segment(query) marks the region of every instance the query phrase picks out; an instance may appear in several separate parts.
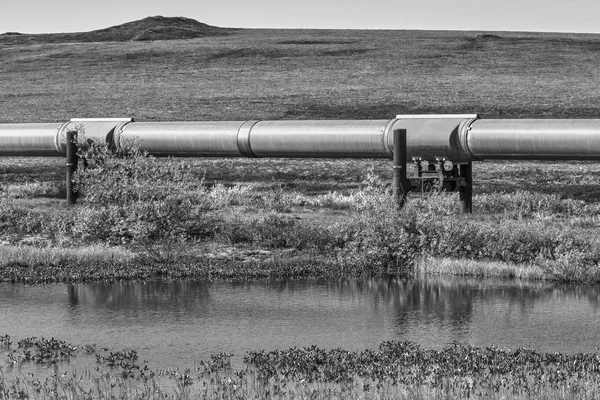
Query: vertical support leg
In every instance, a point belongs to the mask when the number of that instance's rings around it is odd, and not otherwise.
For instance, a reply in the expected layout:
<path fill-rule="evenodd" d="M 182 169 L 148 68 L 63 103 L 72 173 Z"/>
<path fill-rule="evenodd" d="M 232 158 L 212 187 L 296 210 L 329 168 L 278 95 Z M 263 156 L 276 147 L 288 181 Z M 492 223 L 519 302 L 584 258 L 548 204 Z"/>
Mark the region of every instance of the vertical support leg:
<path fill-rule="evenodd" d="M 67 131 L 66 156 L 66 196 L 67 206 L 75 204 L 77 194 L 74 187 L 73 182 L 73 176 L 77 168 L 78 161 L 77 150 L 77 131 Z"/>
<path fill-rule="evenodd" d="M 411 188 L 411 184 L 407 177 L 407 172 L 406 168 L 407 160 L 406 139 L 407 131 L 406 129 L 397 129 L 393 131 L 394 146 L 393 149 L 393 195 L 400 207 L 402 207 Z"/>
<path fill-rule="evenodd" d="M 467 164 L 459 165 L 459 170 L 460 176 L 465 179 L 466 185 L 459 188 L 459 194 L 460 212 L 463 214 L 468 213 L 472 213 L 472 161 Z"/>

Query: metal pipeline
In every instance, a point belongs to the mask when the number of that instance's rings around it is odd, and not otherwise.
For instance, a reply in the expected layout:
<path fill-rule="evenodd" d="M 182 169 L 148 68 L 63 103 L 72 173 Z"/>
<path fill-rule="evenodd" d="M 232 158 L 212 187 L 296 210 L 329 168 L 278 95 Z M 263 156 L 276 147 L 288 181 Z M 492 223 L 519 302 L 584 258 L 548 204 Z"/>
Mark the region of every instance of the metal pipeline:
<path fill-rule="evenodd" d="M 362 158 L 393 158 L 393 130 L 406 129 L 407 157 L 432 162 L 446 160 L 459 164 L 488 159 L 543 160 L 600 160 L 600 119 L 580 120 L 485 120 L 470 115 L 400 115 L 393 119 L 376 120 L 228 121 L 200 122 L 134 122 L 130 119 L 73 119 L 64 123 L 24 124 L 0 124 L 0 156 L 65 156 L 66 131 L 75 130 L 83 137 L 105 143 L 114 148 L 127 148 L 133 140 L 144 150 L 156 156 L 215 157 Z"/>
<path fill-rule="evenodd" d="M 0 156 L 41 156 L 54 157 L 61 156 L 65 153 L 61 152 L 57 142 L 59 134 L 66 123 L 30 123 L 28 124 L 0 124 Z"/>
<path fill-rule="evenodd" d="M 0 124 L 0 156 L 30 156 L 55 157 L 66 156 L 67 131 L 77 131 L 82 142 L 81 145 L 85 145 L 85 140 L 93 140 L 113 146 L 115 145 L 115 135 L 118 135 L 124 125 L 134 120 L 130 118 L 114 118 L 80 119 L 76 118 L 63 123 Z"/>
<path fill-rule="evenodd" d="M 470 124 L 466 137 L 468 150 L 475 160 L 494 159 L 513 160 L 600 160 L 600 119 L 545 120 L 527 119 L 510 119 L 505 120 L 478 120 Z"/>
<path fill-rule="evenodd" d="M 472 159 L 461 148 L 459 131 L 467 128 L 467 123 L 476 119 L 475 115 L 459 116 L 429 116 L 425 118 L 406 116 L 389 120 L 335 120 L 196 122 L 153 122 L 126 124 L 120 131 L 120 145 L 124 147 L 135 140 L 143 150 L 157 156 L 176 156 L 199 157 L 209 156 L 250 157 L 327 158 L 392 158 L 393 148 L 393 130 L 405 129 L 409 132 L 407 140 L 409 157 L 433 160 L 443 158 L 457 162 L 467 162 Z"/>

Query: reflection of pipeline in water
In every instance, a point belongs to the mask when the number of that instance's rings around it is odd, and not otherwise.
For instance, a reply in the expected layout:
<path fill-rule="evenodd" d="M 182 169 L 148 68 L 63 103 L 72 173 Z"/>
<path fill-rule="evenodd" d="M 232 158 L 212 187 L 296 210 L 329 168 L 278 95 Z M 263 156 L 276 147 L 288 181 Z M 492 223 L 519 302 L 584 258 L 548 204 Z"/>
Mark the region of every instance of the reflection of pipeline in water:
<path fill-rule="evenodd" d="M 0 156 L 65 156 L 66 131 L 73 130 L 83 132 L 88 139 L 94 139 L 118 149 L 136 141 L 141 149 L 155 156 L 218 157 L 392 158 L 393 130 L 407 129 L 407 154 L 409 158 L 431 162 L 443 160 L 461 164 L 488 159 L 543 160 L 600 160 L 600 119 L 578 120 L 483 120 L 474 115 L 414 115 L 385 120 L 322 120 L 175 122 L 134 122 L 130 119 L 76 119 L 63 123 L 0 124 Z"/>

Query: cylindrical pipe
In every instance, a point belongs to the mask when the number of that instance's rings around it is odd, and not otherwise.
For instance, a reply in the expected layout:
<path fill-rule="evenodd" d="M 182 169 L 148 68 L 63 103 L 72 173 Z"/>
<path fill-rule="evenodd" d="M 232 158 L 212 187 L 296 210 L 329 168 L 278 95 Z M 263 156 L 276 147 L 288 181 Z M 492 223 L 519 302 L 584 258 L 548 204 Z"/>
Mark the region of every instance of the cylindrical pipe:
<path fill-rule="evenodd" d="M 77 150 L 77 131 L 69 130 L 66 134 L 66 199 L 67 205 L 71 205 L 75 204 L 77 196 L 73 181 L 73 177 L 77 168 L 78 161 Z"/>
<path fill-rule="evenodd" d="M 66 150 L 65 146 L 66 144 L 65 134 L 70 130 L 74 130 L 78 132 L 79 146 L 85 149 L 88 141 L 92 140 L 101 145 L 106 145 L 113 150 L 118 150 L 117 141 L 115 140 L 119 135 L 122 128 L 130 122 L 132 122 L 131 118 L 75 118 L 64 124 L 57 137 L 57 148 L 64 153 Z"/>
<path fill-rule="evenodd" d="M 534 119 L 509 119 L 505 120 L 476 120 L 470 126 L 467 136 L 467 141 L 468 150 L 476 160 L 493 159 L 511 160 L 600 160 L 600 119 L 550 119 L 546 120 Z"/>
<path fill-rule="evenodd" d="M 476 120 L 476 116 L 472 115 L 457 116 L 453 115 L 446 117 L 437 115 L 429 117 L 418 115 L 412 117 L 402 116 L 393 121 L 393 129 L 407 129 L 407 154 L 409 158 L 418 159 L 434 162 L 439 159 L 449 160 L 455 163 L 465 163 L 473 160 L 472 156 L 464 146 L 469 124 Z M 390 149 L 392 148 L 391 133 L 389 131 L 386 140 Z"/>
<path fill-rule="evenodd" d="M 300 157 L 341 158 L 391 158 L 391 147 L 387 149 L 383 139 L 385 130 L 389 124 L 390 120 L 304 120 L 300 121 L 260 121 L 253 126 L 250 133 L 250 142 L 253 153 L 259 157 L 285 157 L 296 158 Z"/>
<path fill-rule="evenodd" d="M 26 124 L 20 126 L 0 124 L 0 149 L 6 147 L 5 155 L 65 155 L 65 132 L 71 129 L 78 130 L 86 140 L 92 139 L 116 149 L 129 146 L 135 140 L 141 149 L 155 156 L 230 157 L 351 158 L 392 158 L 393 146 L 393 129 L 407 129 L 407 156 L 433 160 L 439 157 L 461 163 L 472 159 L 462 149 L 460 140 L 464 136 L 462 127 L 470 118 L 452 115 L 447 118 L 433 115 L 429 118 L 404 116 L 400 119 L 373 120 L 229 121 L 187 122 L 161 122 L 129 123 L 130 119 L 74 119 L 62 125 L 57 134 L 53 132 L 49 135 L 49 143 L 53 139 L 56 152 L 49 154 L 32 146 L 22 146 L 18 144 L 25 135 L 32 134 L 32 128 Z"/>
<path fill-rule="evenodd" d="M 580 120 L 479 120 L 469 115 L 450 115 L 446 116 L 402 116 L 390 120 L 242 121 L 188 122 L 161 122 L 129 123 L 130 119 L 94 119 L 72 120 L 66 123 L 32 124 L 0 124 L 0 156 L 65 156 L 65 132 L 75 128 L 84 136 L 116 147 L 121 140 L 124 144 L 137 138 L 141 149 L 158 156 L 275 157 L 348 158 L 393 158 L 393 130 L 407 129 L 407 156 L 432 162 L 441 159 L 460 164 L 484 159 L 553 160 L 600 160 L 600 119 Z"/>
<path fill-rule="evenodd" d="M 60 123 L 28 123 L 24 124 L 0 124 L 0 156 L 30 156 L 57 157 L 63 155 L 56 146 L 56 137 L 64 124 Z"/>
<path fill-rule="evenodd" d="M 204 157 L 208 156 L 217 157 L 238 157 L 242 156 L 238 143 L 238 134 L 245 121 L 208 121 L 206 122 L 139 122 L 128 124 L 122 128 L 120 139 L 120 146 L 125 147 L 129 146 L 133 143 L 137 143 L 141 149 L 153 155 L 160 156 Z"/>

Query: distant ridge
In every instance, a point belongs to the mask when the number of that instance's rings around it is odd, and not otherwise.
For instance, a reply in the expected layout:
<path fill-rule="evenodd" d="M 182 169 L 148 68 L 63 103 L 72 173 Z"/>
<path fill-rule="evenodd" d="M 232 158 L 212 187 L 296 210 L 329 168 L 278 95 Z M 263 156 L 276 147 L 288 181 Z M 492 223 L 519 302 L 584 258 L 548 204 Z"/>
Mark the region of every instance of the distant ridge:
<path fill-rule="evenodd" d="M 67 33 L 31 34 L 12 32 L 0 34 L 0 43 L 11 44 L 44 43 L 102 42 L 146 41 L 188 39 L 208 36 L 225 35 L 230 33 L 235 29 L 221 28 L 205 24 L 189 18 L 179 17 L 172 17 L 155 16 L 103 29 L 86 32 Z"/>

